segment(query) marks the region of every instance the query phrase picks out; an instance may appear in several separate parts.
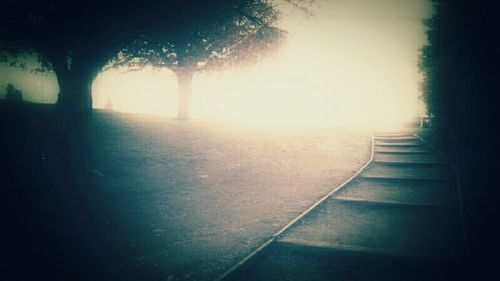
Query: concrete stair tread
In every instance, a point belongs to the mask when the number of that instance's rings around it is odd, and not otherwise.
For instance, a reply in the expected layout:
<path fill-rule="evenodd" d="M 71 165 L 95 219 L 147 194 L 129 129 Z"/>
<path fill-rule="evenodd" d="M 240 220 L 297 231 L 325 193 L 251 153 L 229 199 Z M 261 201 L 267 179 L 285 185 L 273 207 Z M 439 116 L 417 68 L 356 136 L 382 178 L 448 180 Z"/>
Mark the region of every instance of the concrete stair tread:
<path fill-rule="evenodd" d="M 373 153 L 382 153 L 388 155 L 406 155 L 421 154 L 425 155 L 430 154 L 434 154 L 432 150 L 428 149 L 411 149 L 403 148 L 405 149 L 397 148 L 375 148 Z"/>
<path fill-rule="evenodd" d="M 365 248 L 382 249 L 381 251 L 389 253 L 401 253 L 397 255 L 417 256 L 429 258 L 456 256 L 460 243 L 460 231 L 457 210 L 444 208 L 437 211 L 433 208 L 389 208 L 385 206 L 358 204 L 331 199 L 323 205 L 313 214 L 306 218 L 291 229 L 286 234 L 280 241 L 305 240 L 318 241 L 323 243 L 334 244 L 352 245 L 356 247 Z"/>
<path fill-rule="evenodd" d="M 420 139 L 414 136 L 410 136 L 406 135 L 406 136 L 393 137 L 383 136 L 376 136 L 374 137 L 375 141 L 384 141 L 390 142 L 409 141 L 421 141 Z"/>
<path fill-rule="evenodd" d="M 333 199 L 339 201 L 356 204 L 375 205 L 385 206 L 390 207 L 403 207 L 412 208 L 416 207 L 425 208 L 449 208 L 454 207 L 451 203 L 440 202 L 421 200 L 410 200 L 406 198 L 402 200 L 401 199 L 397 200 L 384 198 L 377 198 L 355 197 L 343 195 L 339 195 L 334 197 Z"/>
<path fill-rule="evenodd" d="M 399 145 L 401 146 L 395 145 L 384 145 L 380 146 L 375 144 L 374 151 L 377 152 L 383 151 L 390 152 L 407 152 L 405 153 L 414 152 L 421 153 L 430 152 L 433 150 L 429 147 L 421 145 L 416 146 L 416 145 L 411 146 L 405 145 Z"/>
<path fill-rule="evenodd" d="M 341 192 L 347 190 L 360 186 L 369 188 L 382 187 L 405 188 L 430 188 L 435 189 L 452 188 L 447 181 L 435 180 L 413 180 L 386 178 L 381 178 L 367 177 L 359 176 L 348 183 L 346 187 L 341 190 Z"/>
<path fill-rule="evenodd" d="M 418 166 L 413 165 L 409 166 L 395 165 L 390 165 L 372 162 L 360 175 L 366 177 L 394 178 L 409 179 L 415 179 L 446 180 L 451 177 L 451 169 L 447 166 L 437 166 L 433 165 L 423 166 L 422 165 Z"/>
<path fill-rule="evenodd" d="M 304 215 L 298 218 L 274 235 L 265 249 L 260 252 L 227 280 L 319 280 L 399 280 L 435 280 L 435 273 L 441 271 L 451 280 L 460 275 L 453 267 L 462 261 L 464 245 L 456 177 L 450 164 L 430 147 L 414 135 L 404 132 L 374 133 L 374 152 L 372 162 L 353 179 Z"/>
<path fill-rule="evenodd" d="M 388 162 L 401 163 L 399 162 L 406 163 L 419 163 L 440 164 L 447 164 L 446 160 L 439 156 L 431 153 L 425 154 L 405 154 L 389 153 L 385 153 L 375 152 L 374 157 L 374 161 L 377 162 L 383 161 Z"/>
<path fill-rule="evenodd" d="M 375 144 L 375 146 L 384 147 L 417 147 L 424 146 L 424 144 L 420 142 L 388 142 L 376 141 Z"/>
<path fill-rule="evenodd" d="M 448 182 L 439 181 L 391 180 L 367 178 L 359 178 L 352 181 L 338 192 L 333 198 L 345 197 L 375 201 L 393 201 L 414 204 L 426 204 L 447 205 L 456 203 L 457 199 L 457 195 L 454 186 Z"/>
<path fill-rule="evenodd" d="M 307 251 L 311 253 L 318 251 L 322 253 L 322 254 L 327 253 L 334 255 L 345 253 L 361 255 L 373 255 L 393 258 L 402 259 L 416 259 L 436 261 L 449 261 L 458 259 L 460 256 L 459 252 L 439 255 L 424 253 L 426 252 L 409 252 L 404 249 L 388 248 L 379 248 L 361 245 L 338 243 L 332 242 L 318 241 L 303 239 L 284 238 L 276 241 L 281 246 L 298 248 L 300 247 L 302 251 Z"/>
<path fill-rule="evenodd" d="M 374 138 L 375 143 L 414 143 L 419 144 L 423 142 L 420 139 L 416 138 Z"/>
<path fill-rule="evenodd" d="M 398 159 L 396 160 L 375 160 L 371 163 L 380 164 L 382 164 L 400 166 L 421 165 L 419 166 L 434 165 L 447 165 L 447 163 L 443 161 L 425 161 L 405 160 Z"/>
<path fill-rule="evenodd" d="M 399 137 L 415 137 L 414 135 L 410 133 L 400 132 L 376 132 L 373 134 L 375 138 L 380 137 L 396 138 Z"/>
<path fill-rule="evenodd" d="M 322 244 L 322 242 L 306 240 L 287 241 L 277 241 L 233 274 L 224 280 L 245 281 L 266 281 L 271 280 L 282 281 L 323 281 L 327 280 L 350 281 L 365 281 L 369 280 L 388 281 L 459 280 L 461 273 L 456 270 L 456 263 L 452 262 L 432 261 L 403 257 L 392 257 L 386 254 L 381 257 L 379 249 L 340 244 Z"/>

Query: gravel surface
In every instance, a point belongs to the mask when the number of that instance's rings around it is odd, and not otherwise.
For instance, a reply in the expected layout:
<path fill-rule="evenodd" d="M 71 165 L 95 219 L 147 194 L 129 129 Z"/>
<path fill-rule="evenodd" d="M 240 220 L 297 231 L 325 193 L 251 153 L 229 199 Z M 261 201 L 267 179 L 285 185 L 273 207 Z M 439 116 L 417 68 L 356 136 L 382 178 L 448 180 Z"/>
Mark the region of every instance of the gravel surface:
<path fill-rule="evenodd" d="M 131 115 L 97 113 L 94 117 L 92 128 L 92 175 L 100 202 L 93 211 L 97 218 L 93 238 L 88 238 L 105 273 L 110 279 L 151 280 L 212 280 L 233 265 L 320 198 L 349 178 L 366 163 L 370 155 L 370 133 L 340 128 L 249 128 L 194 121 L 184 122 Z"/>

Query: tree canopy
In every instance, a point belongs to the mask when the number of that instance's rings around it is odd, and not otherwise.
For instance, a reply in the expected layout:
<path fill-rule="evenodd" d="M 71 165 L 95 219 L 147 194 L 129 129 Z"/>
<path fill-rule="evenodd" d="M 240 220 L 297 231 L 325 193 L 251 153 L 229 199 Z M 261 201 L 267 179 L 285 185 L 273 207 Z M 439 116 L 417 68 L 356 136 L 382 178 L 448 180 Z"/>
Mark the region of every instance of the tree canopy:
<path fill-rule="evenodd" d="M 78 104 L 88 108 L 90 101 L 89 88 L 92 80 L 102 68 L 127 64 L 137 67 L 149 64 L 159 67 L 169 67 L 177 73 L 191 73 L 205 69 L 217 69 L 256 61 L 277 48 L 284 39 L 285 32 L 275 26 L 279 16 L 275 6 L 266 0 L 215 0 L 121 1 L 59 1 L 55 0 L 25 1 L 7 0 L 0 5 L 0 50 L 4 51 L 3 57 L 25 51 L 38 53 L 43 66 L 53 69 L 56 73 L 61 91 L 59 103 Z"/>
<path fill-rule="evenodd" d="M 457 0 L 453 1 L 434 1 L 435 14 L 427 23 L 428 44 L 422 49 L 421 66 L 424 76 L 424 97 L 430 113 L 436 116 L 436 136 L 437 142 L 455 162 L 462 182 L 466 222 L 470 238 L 469 253 L 485 265 L 493 260 L 498 260 L 498 249 L 492 249 L 499 234 L 498 229 L 499 216 L 498 207 L 500 191 L 492 176 L 498 169 L 498 160 L 499 126 L 498 117 L 499 99 L 498 66 L 500 62 L 499 44 L 500 32 L 494 3 L 490 1 L 478 1 Z"/>
<path fill-rule="evenodd" d="M 196 1 L 196 9 L 189 4 L 189 8 L 177 10 L 174 17 L 140 35 L 142 37 L 123 50 L 122 57 L 117 58 L 117 63 L 125 62 L 133 66 L 142 66 L 142 64 L 150 64 L 160 67 L 166 66 L 174 69 L 181 68 L 191 68 L 199 70 L 214 68 L 223 68 L 248 62 L 264 57 L 266 53 L 276 49 L 284 38 L 285 32 L 274 26 L 278 18 L 278 12 L 272 4 L 265 0 L 240 0 L 232 1 L 222 0 L 208 1 Z"/>
<path fill-rule="evenodd" d="M 8 55 L 27 51 L 36 52 L 45 67 L 53 69 L 56 73 L 61 91 L 59 99 L 59 103 L 66 103 L 85 107 L 89 107 L 88 89 L 91 81 L 106 62 L 133 39 L 140 35 L 141 28 L 146 28 L 154 19 L 161 20 L 159 13 L 156 17 L 150 11 L 160 12 L 167 9 L 166 5 L 157 9 L 154 2 L 149 5 L 139 5 L 135 2 L 129 1 L 109 1 L 105 2 L 91 1 L 57 1 L 53 0 L 31 1 L 22 1 L 8 0 L 3 2 L 0 11 L 0 49 L 6 51 Z M 132 28 L 131 23 L 138 23 L 136 27 Z M 86 103 L 82 105 L 82 99 L 87 99 Z M 147 15 L 140 12 L 148 12 Z"/>
<path fill-rule="evenodd" d="M 285 38 L 286 32 L 274 26 L 278 19 L 278 10 L 267 0 L 238 0 L 234 1 L 217 0 L 213 1 L 198 1 L 176 11 L 175 16 L 142 34 L 133 44 L 122 50 L 109 66 L 124 66 L 139 69 L 147 65 L 169 68 L 177 74 L 179 89 L 179 102 L 178 117 L 185 120 L 189 115 L 189 101 L 191 94 L 190 84 L 194 73 L 207 70 L 226 69 L 231 67 L 253 63 L 267 56 L 280 47 Z"/>
<path fill-rule="evenodd" d="M 494 17 L 491 13 L 492 8 L 488 1 L 474 1 L 461 0 L 457 1 L 434 1 L 435 15 L 424 23 L 427 29 L 428 43 L 422 50 L 421 65 L 424 75 L 424 97 L 429 107 L 430 113 L 442 118 L 453 118 L 458 111 L 464 113 L 471 110 L 465 108 L 475 105 L 469 102 L 486 98 L 490 91 L 486 89 L 479 91 L 485 84 L 478 81 L 486 81 L 490 75 L 490 62 L 497 57 L 496 45 L 498 36 Z"/>

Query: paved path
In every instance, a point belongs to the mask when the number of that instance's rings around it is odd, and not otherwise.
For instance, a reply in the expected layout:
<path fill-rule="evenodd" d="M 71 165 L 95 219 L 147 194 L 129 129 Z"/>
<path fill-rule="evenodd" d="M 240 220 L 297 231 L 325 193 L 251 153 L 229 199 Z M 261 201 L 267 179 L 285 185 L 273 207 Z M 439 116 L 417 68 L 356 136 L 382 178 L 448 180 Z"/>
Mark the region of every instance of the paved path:
<path fill-rule="evenodd" d="M 462 232 L 459 189 L 455 174 L 451 165 L 445 158 L 415 135 L 403 133 L 380 133 L 374 135 L 372 160 L 357 176 L 327 197 L 310 211 L 272 239 L 260 249 L 229 271 L 222 279 L 227 280 L 439 280 L 456 277 L 461 255 L 464 236 Z"/>

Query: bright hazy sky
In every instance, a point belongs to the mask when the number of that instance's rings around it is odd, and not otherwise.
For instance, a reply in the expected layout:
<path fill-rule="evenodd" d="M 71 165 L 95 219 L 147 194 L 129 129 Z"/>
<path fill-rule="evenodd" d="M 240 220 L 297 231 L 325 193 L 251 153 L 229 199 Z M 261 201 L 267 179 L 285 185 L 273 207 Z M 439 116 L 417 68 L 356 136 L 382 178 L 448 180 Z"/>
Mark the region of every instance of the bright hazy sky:
<path fill-rule="evenodd" d="M 198 74 L 193 79 L 192 115 L 196 118 L 208 118 L 250 123 L 261 122 L 280 124 L 298 124 L 325 123 L 333 125 L 364 125 L 387 124 L 413 116 L 424 110 L 419 100 L 419 83 L 421 79 L 417 66 L 419 49 L 425 42 L 422 20 L 431 14 L 430 3 L 424 0 L 323 0 L 311 9 L 315 14 L 315 18 L 307 19 L 296 11 L 284 5 L 281 27 L 289 31 L 290 35 L 286 46 L 275 56 L 257 65 L 238 71 Z M 177 97 L 177 86 L 175 76 L 170 70 L 149 70 L 121 74 L 114 70 L 101 73 L 93 84 L 94 107 L 103 108 L 109 99 L 115 110 L 160 114 L 174 117 L 176 113 Z M 54 98 L 46 97 L 57 92 L 53 76 L 45 80 L 45 100 L 52 103 Z M 0 68 L 0 73 L 6 73 L 5 68 Z"/>

